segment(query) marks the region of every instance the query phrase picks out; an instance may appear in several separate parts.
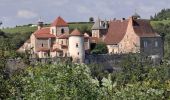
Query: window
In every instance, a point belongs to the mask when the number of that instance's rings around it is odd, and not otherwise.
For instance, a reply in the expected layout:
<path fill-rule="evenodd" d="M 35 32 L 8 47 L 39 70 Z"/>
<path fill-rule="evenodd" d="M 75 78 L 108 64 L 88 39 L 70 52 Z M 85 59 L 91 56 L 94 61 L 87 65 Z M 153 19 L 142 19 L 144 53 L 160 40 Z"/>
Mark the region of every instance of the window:
<path fill-rule="evenodd" d="M 42 42 L 42 46 L 43 48 L 43 44 Z"/>
<path fill-rule="evenodd" d="M 78 48 L 78 43 L 76 43 L 76 48 Z"/>
<path fill-rule="evenodd" d="M 53 35 L 54 31 L 52 28 L 52 33 Z"/>
<path fill-rule="evenodd" d="M 76 54 L 79 55 L 79 52 Z"/>
<path fill-rule="evenodd" d="M 155 41 L 155 47 L 158 47 L 158 41 Z"/>
<path fill-rule="evenodd" d="M 63 41 L 61 41 L 61 44 L 63 44 Z"/>
<path fill-rule="evenodd" d="M 147 41 L 144 41 L 144 47 L 147 47 L 148 43 L 147 45 Z"/>
<path fill-rule="evenodd" d="M 64 29 L 62 27 L 61 31 L 62 35 L 64 33 Z"/>

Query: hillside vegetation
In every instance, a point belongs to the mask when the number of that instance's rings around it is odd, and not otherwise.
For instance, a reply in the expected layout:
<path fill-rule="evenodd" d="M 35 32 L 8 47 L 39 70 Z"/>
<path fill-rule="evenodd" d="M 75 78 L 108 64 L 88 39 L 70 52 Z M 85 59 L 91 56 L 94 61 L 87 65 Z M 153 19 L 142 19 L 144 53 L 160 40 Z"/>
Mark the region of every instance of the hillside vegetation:
<path fill-rule="evenodd" d="M 164 20 L 170 20 L 170 9 L 162 9 L 161 11 L 157 13 L 153 16 L 150 17 L 151 20 L 161 21 Z"/>
<path fill-rule="evenodd" d="M 164 58 L 166 59 L 170 59 L 170 9 L 162 9 L 161 11 L 157 13 L 153 16 L 151 16 L 151 24 L 156 32 L 160 34 L 164 34 L 165 36 L 165 41 L 164 45 L 165 53 Z"/>
<path fill-rule="evenodd" d="M 32 27 L 32 25 L 31 27 L 29 23 L 28 25 L 18 26 L 11 28 L 6 28 L 1 30 L 4 31 L 6 33 L 19 33 L 23 34 L 26 33 L 30 33 L 34 32 L 37 28 L 36 26 Z M 90 32 L 91 28 L 93 24 L 94 23 L 86 22 L 71 22 L 73 23 L 69 23 L 69 25 L 70 31 L 71 31 L 76 28 L 77 28 L 82 32 L 86 31 L 84 32 Z M 51 25 L 47 24 L 43 27 L 47 27 Z"/>

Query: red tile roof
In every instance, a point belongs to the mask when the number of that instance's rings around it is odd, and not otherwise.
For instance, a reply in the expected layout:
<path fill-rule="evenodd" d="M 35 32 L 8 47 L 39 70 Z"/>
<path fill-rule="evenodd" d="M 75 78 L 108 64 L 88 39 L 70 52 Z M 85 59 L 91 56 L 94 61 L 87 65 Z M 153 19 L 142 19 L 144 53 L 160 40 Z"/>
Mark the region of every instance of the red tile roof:
<path fill-rule="evenodd" d="M 61 45 L 61 48 L 64 49 L 68 49 L 68 46 L 66 45 Z"/>
<path fill-rule="evenodd" d="M 159 35 L 155 32 L 150 24 L 151 23 L 147 20 L 139 19 L 134 19 L 133 22 L 133 27 L 134 31 L 138 36 L 143 37 L 154 37 Z"/>
<path fill-rule="evenodd" d="M 39 51 L 45 52 L 49 52 L 51 50 L 48 48 L 38 48 L 37 52 L 41 52 Z"/>
<path fill-rule="evenodd" d="M 60 39 L 68 39 L 69 35 L 67 34 L 62 34 L 56 38 Z"/>
<path fill-rule="evenodd" d="M 93 43 L 97 43 L 102 42 L 102 39 L 95 37 L 90 37 L 90 42 Z"/>
<path fill-rule="evenodd" d="M 107 33 L 105 38 L 104 41 L 107 44 L 118 44 L 123 38 L 126 33 L 128 25 L 130 22 L 131 21 L 132 21 L 132 25 L 131 26 L 133 29 L 135 34 L 136 34 L 140 37 L 154 37 L 159 36 L 153 29 L 149 22 L 149 21 L 142 19 L 135 19 L 129 18 L 131 19 L 120 21 L 122 20 L 119 20 L 111 21 L 109 25 L 108 33 Z"/>
<path fill-rule="evenodd" d="M 75 31 L 74 29 L 70 35 L 73 36 L 83 36 L 82 32 L 81 34 L 80 31 L 77 29 L 75 29 Z"/>
<path fill-rule="evenodd" d="M 111 21 L 109 25 L 108 33 L 107 33 L 105 38 L 104 41 L 106 44 L 118 44 L 123 38 L 126 32 L 128 24 L 128 20 L 120 21 L 122 20 L 117 20 L 115 21 Z"/>
<path fill-rule="evenodd" d="M 62 50 L 58 48 L 54 48 L 53 50 L 52 48 L 52 52 L 56 51 L 57 52 L 62 52 Z"/>
<path fill-rule="evenodd" d="M 44 28 L 43 28 L 34 32 L 35 37 L 38 38 L 55 38 L 55 35 L 51 34 L 50 33 L 50 28 L 48 27 Z"/>
<path fill-rule="evenodd" d="M 50 25 L 53 26 L 68 26 L 68 25 L 64 20 L 64 19 L 59 16 L 60 17 L 56 17 L 58 18 Z"/>

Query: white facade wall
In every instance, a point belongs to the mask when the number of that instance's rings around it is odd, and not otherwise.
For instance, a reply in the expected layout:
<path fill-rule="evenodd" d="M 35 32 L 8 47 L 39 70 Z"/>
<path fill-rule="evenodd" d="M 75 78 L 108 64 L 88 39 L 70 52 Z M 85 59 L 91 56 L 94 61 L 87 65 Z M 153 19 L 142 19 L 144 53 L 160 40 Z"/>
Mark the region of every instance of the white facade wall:
<path fill-rule="evenodd" d="M 36 45 L 36 39 L 34 34 L 32 34 L 30 38 L 31 44 L 32 49 L 33 47 L 33 52 L 36 52 L 36 47 L 35 49 Z"/>
<path fill-rule="evenodd" d="M 110 54 L 115 54 L 119 53 L 119 45 L 107 45 L 109 55 Z"/>
<path fill-rule="evenodd" d="M 62 34 L 62 28 L 64 31 L 64 33 L 69 34 L 69 28 L 67 27 L 58 27 L 52 26 L 54 27 L 50 27 L 50 33 L 56 36 Z"/>
<path fill-rule="evenodd" d="M 92 37 L 99 37 L 97 38 L 101 37 L 98 35 L 100 34 L 99 30 L 92 30 Z"/>
<path fill-rule="evenodd" d="M 69 34 L 69 28 L 67 27 L 57 27 L 57 33 L 58 35 L 62 34 L 61 31 L 63 29 L 64 29 L 64 33 Z"/>
<path fill-rule="evenodd" d="M 84 37 L 80 36 L 70 36 L 69 39 L 69 54 L 73 59 L 73 61 L 77 62 L 79 59 L 79 62 L 84 62 L 85 58 L 84 42 Z"/>

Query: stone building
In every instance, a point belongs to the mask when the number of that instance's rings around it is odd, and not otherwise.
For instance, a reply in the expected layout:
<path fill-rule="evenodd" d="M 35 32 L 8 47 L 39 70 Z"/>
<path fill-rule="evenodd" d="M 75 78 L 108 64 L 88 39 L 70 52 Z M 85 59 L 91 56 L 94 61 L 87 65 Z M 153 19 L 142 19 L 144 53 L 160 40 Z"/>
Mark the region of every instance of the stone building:
<path fill-rule="evenodd" d="M 85 55 L 90 52 L 91 48 L 90 44 L 95 44 L 100 42 L 104 42 L 107 46 L 109 55 L 110 54 L 120 54 L 137 53 L 141 53 L 148 56 L 162 58 L 163 56 L 163 44 L 162 37 L 152 29 L 152 28 L 149 21 L 144 19 L 140 19 L 140 16 L 137 14 L 135 14 L 128 19 L 123 18 L 122 20 L 116 20 L 116 19 L 109 21 L 104 20 L 103 22 L 99 17 L 92 27 L 92 34 L 91 38 L 87 33 L 81 34 L 76 28 L 74 31 L 70 32 L 68 23 L 64 21 L 61 17 L 56 18 L 49 27 L 43 27 L 43 22 L 41 21 L 38 22 L 38 29 L 31 35 L 29 40 L 24 43 L 24 45 L 19 48 L 18 51 L 21 52 L 28 50 L 32 53 L 32 57 L 46 58 L 51 57 L 72 57 L 74 62 L 84 62 L 85 58 Z"/>
<path fill-rule="evenodd" d="M 104 41 L 107 45 L 109 53 L 113 54 L 117 54 L 136 53 L 142 53 L 148 56 L 157 56 L 161 58 L 163 57 L 163 42 L 161 36 L 157 33 L 155 32 L 151 26 L 149 21 L 148 20 L 140 19 L 140 17 L 138 16 L 133 16 L 128 19 L 117 20 L 113 20 L 109 22 L 109 28 L 107 33 L 104 39 Z"/>
<path fill-rule="evenodd" d="M 105 36 L 107 32 L 108 28 L 108 23 L 105 19 L 105 21 L 102 21 L 102 20 L 98 18 L 97 20 L 92 27 L 92 37 L 101 38 L 102 40 Z"/>
<path fill-rule="evenodd" d="M 38 22 L 38 28 L 30 37 L 30 42 L 26 42 L 22 47 L 17 50 L 20 52 L 24 52 L 25 50 L 29 50 L 31 53 L 32 57 L 44 58 L 53 57 L 72 57 L 74 61 L 76 58 L 76 61 L 82 62 L 84 61 L 85 53 L 85 52 L 90 50 L 90 46 L 89 35 L 86 34 L 88 33 L 83 34 L 81 33 L 76 29 L 72 32 L 69 31 L 69 27 L 67 23 L 60 17 L 59 17 L 54 20 L 50 26 L 51 27 L 43 27 L 43 22 Z"/>

